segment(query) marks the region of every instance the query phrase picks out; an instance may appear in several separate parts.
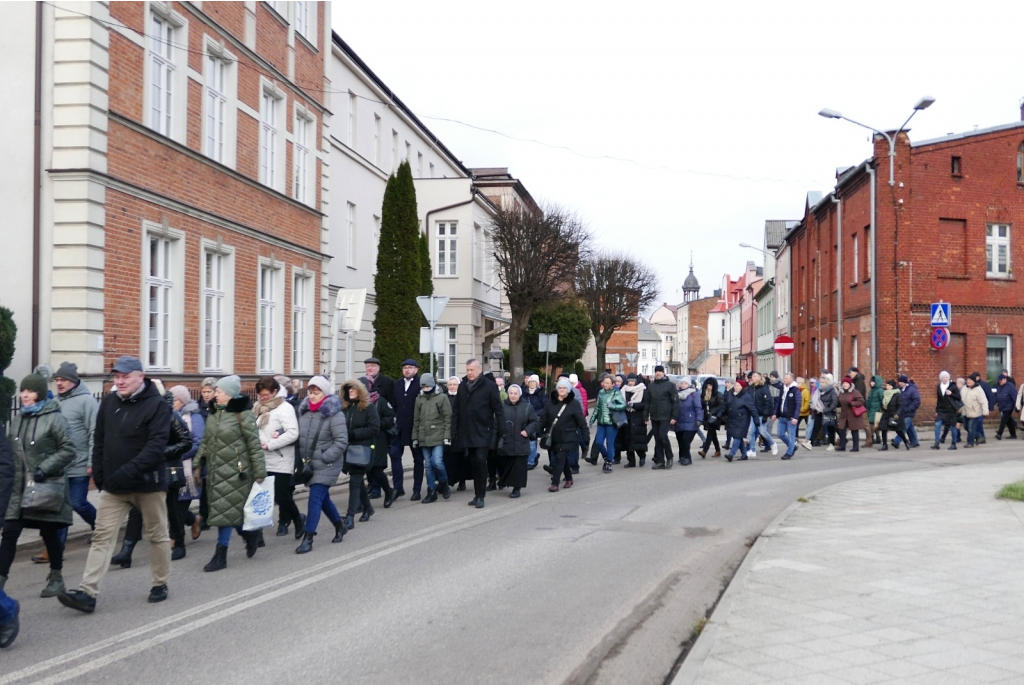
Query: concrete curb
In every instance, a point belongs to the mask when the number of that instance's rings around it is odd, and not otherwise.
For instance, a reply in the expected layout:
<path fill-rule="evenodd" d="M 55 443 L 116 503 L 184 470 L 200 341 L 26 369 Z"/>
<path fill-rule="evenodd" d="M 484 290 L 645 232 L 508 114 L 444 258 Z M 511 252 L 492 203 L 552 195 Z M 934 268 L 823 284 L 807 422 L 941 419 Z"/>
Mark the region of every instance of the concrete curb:
<path fill-rule="evenodd" d="M 735 596 L 742 591 L 743 584 L 760 555 L 764 547 L 768 544 L 767 539 L 772 537 L 781 525 L 803 503 L 794 502 L 785 509 L 765 528 L 749 551 L 727 587 L 711 616 L 684 660 L 671 685 L 692 685 L 697 682 L 703 665 L 716 641 L 720 623 L 728 620 Z M 822 488 L 819 492 L 829 488 Z"/>

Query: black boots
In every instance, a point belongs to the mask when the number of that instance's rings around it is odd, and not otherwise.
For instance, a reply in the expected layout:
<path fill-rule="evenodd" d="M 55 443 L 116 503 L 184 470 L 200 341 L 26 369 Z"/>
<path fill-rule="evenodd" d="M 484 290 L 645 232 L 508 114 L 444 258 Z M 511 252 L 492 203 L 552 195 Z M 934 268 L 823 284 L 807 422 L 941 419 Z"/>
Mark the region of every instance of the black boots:
<path fill-rule="evenodd" d="M 437 491 L 441 493 L 442 497 L 446 500 L 451 497 L 451 489 L 447 481 L 442 481 L 438 483 Z"/>
<path fill-rule="evenodd" d="M 302 542 L 296 549 L 296 554 L 304 554 L 309 552 L 312 550 L 312 546 L 315 533 L 305 532 Z"/>
<path fill-rule="evenodd" d="M 116 564 L 126 569 L 131 567 L 133 550 L 138 541 L 127 538 L 125 538 L 120 552 L 111 558 L 111 564 Z"/>
<path fill-rule="evenodd" d="M 332 539 L 332 543 L 338 543 L 342 542 L 345 535 L 348 529 L 345 524 L 351 517 L 347 517 L 343 520 L 339 520 L 335 525 L 336 534 L 334 538 Z"/>
<path fill-rule="evenodd" d="M 304 528 L 306 520 L 306 515 L 300 513 L 300 520 L 295 523 L 295 539 L 297 540 L 302 538 L 304 534 Z"/>
<path fill-rule="evenodd" d="M 889 448 L 887 443 L 883 442 L 882 442 L 880 447 L 876 449 L 878 449 L 878 451 L 887 451 Z"/>
<path fill-rule="evenodd" d="M 396 492 L 393 488 L 387 487 L 385 489 L 385 495 L 384 508 L 390 508 L 394 502 L 396 497 Z"/>
<path fill-rule="evenodd" d="M 183 540 L 182 542 L 175 542 L 172 548 L 171 553 L 171 560 L 174 561 L 179 560 L 185 558 L 186 554 L 186 551 Z"/>
<path fill-rule="evenodd" d="M 435 502 L 437 501 L 437 490 L 432 488 L 428 488 L 427 496 L 422 499 L 421 503 L 424 504 Z"/>
<path fill-rule="evenodd" d="M 257 531 L 243 531 L 242 536 L 245 542 L 246 554 L 247 558 L 251 558 L 255 555 L 259 545 L 259 536 Z"/>
<path fill-rule="evenodd" d="M 359 519 L 360 522 L 365 522 L 369 521 L 370 517 L 375 513 L 375 511 L 372 506 L 368 506 L 363 512 Z M 436 500 L 436 494 L 435 497 Z"/>
<path fill-rule="evenodd" d="M 288 535 L 288 523 L 280 522 L 275 536 L 284 536 Z"/>
<path fill-rule="evenodd" d="M 226 555 L 228 550 L 227 546 L 217 544 L 214 556 L 209 563 L 204 566 L 204 571 L 209 572 L 214 572 L 226 568 Z"/>
<path fill-rule="evenodd" d="M 350 529 L 354 528 L 354 516 L 345 516 L 341 523 L 345 526 L 346 530 L 350 530 Z"/>

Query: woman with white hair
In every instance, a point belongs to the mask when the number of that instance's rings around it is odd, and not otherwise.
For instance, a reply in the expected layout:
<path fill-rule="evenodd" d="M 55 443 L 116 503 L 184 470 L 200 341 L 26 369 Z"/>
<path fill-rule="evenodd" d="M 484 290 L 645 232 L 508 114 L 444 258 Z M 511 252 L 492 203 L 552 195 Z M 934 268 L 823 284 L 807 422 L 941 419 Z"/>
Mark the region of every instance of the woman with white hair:
<path fill-rule="evenodd" d="M 547 396 L 544 390 L 540 385 L 539 375 L 533 374 L 526 379 L 526 387 L 523 393 L 523 400 L 529 403 L 533 408 L 536 415 L 539 417 L 547 403 Z M 530 440 L 530 452 L 527 463 L 527 469 L 530 470 L 536 468 L 538 453 L 537 439 Z"/>
<path fill-rule="evenodd" d="M 939 381 L 937 387 L 937 393 L 935 431 L 935 441 L 930 449 L 939 450 L 941 433 L 944 426 L 948 426 L 952 432 L 952 443 L 948 449 L 955 450 L 959 437 L 958 423 L 960 410 L 963 406 L 959 389 L 955 383 L 951 382 L 951 377 L 948 371 L 942 371 L 939 376 Z"/>

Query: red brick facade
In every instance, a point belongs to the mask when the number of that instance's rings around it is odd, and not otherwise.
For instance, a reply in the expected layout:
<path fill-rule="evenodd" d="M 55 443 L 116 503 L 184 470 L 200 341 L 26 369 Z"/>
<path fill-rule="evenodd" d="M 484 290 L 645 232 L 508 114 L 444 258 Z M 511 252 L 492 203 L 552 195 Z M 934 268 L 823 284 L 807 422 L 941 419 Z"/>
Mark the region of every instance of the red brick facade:
<path fill-rule="evenodd" d="M 188 49 L 175 68 L 188 70 L 186 133 L 182 144 L 151 130 L 145 118 L 146 48 L 117 30 L 110 30 L 109 109 L 107 160 L 110 182 L 106 194 L 104 311 L 105 365 L 124 354 L 143 356 L 145 321 L 143 290 L 144 221 L 170 228 L 179 238 L 184 279 L 178 284 L 183 319 L 180 361 L 162 376 L 191 378 L 206 375 L 201 359 L 202 243 L 218 243 L 233 252 L 232 330 L 225 331 L 224 344 L 233 346 L 233 366 L 221 371 L 253 377 L 257 372 L 260 258 L 282 264 L 283 349 L 276 354 L 284 361 L 277 373 L 319 373 L 319 334 L 321 274 L 323 264 L 320 160 L 308 178 L 314 200 L 308 204 L 293 199 L 292 140 L 285 141 L 279 164 L 284 164 L 284 189 L 280 193 L 260 183 L 259 122 L 251 114 L 261 112 L 261 80 L 270 82 L 284 94 L 279 131 L 292 133 L 296 104 L 316 117 L 309 138 L 309 154 L 315 158 L 321 146 L 325 89 L 323 27 L 326 20 L 324 3 L 310 3 L 317 13 L 318 36 L 310 40 L 294 37 L 294 78 L 289 78 L 288 26 L 261 3 L 256 3 L 254 51 L 247 47 L 247 11 L 244 2 L 204 3 L 202 12 L 192 3 L 166 3 L 187 25 Z M 236 161 L 232 169 L 208 158 L 203 153 L 203 84 L 204 52 L 209 42 L 225 47 L 235 59 L 237 94 L 227 106 L 237 108 Z M 292 369 L 292 274 L 296 268 L 311 275 L 308 331 L 313 340 L 312 357 L 301 370 Z M 111 18 L 133 30 L 143 31 L 148 25 L 143 2 L 110 3 Z"/>
<path fill-rule="evenodd" d="M 873 369 L 887 378 L 905 372 L 926 387 L 945 369 L 955 377 L 976 371 L 986 374 L 991 335 L 997 350 L 1001 340 L 1010 344 L 1002 365 L 994 358 L 993 364 L 1015 370 L 1017 358 L 1024 360 L 1014 343 L 1024 344 L 1023 292 L 1013 269 L 1024 257 L 1017 218 L 1024 217 L 1024 186 L 1018 173 L 1018 150 L 1024 142 L 1024 122 L 912 145 L 904 133 L 897 137 L 894 187 L 889 186 L 888 143 L 877 135 L 871 164 L 876 168 L 876 269 L 877 350 L 871 350 L 871 266 L 868 254 L 871 220 L 871 181 L 865 164 L 842 174 L 833 194 L 807 210 L 803 220 L 787 239 L 792 249 L 792 328 L 796 346 L 792 367 L 800 374 L 813 374 L 825 366 L 840 373 L 855 362 L 869 376 Z M 1008 234 L 1009 267 L 1007 275 L 987 275 L 987 233 L 990 226 L 1005 226 Z M 951 344 L 944 351 L 930 349 L 930 302 L 952 302 Z M 842 281 L 837 289 L 838 206 L 833 197 L 842 201 Z M 836 360 L 832 339 L 841 340 L 841 360 Z M 842 331 L 836 311 L 841 289 Z"/>
<path fill-rule="evenodd" d="M 618 365 L 606 361 L 606 367 L 615 373 L 635 373 L 638 367 L 636 362 L 630 365 L 627 353 L 638 354 L 638 323 L 635 319 L 629 321 L 621 328 L 613 331 L 606 348 L 606 354 L 618 354 L 620 361 Z M 598 369 L 598 376 L 606 370 Z"/>

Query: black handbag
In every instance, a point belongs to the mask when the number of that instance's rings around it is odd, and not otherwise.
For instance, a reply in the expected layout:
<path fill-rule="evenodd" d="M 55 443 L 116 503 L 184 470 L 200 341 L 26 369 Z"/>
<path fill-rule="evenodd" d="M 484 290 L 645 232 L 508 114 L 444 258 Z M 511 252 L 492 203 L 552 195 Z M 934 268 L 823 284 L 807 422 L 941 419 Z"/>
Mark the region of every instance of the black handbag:
<path fill-rule="evenodd" d="M 368 466 L 371 462 L 372 458 L 372 447 L 364 445 L 349 445 L 346 451 L 345 460 L 346 465 L 364 467 Z"/>
<path fill-rule="evenodd" d="M 890 429 L 901 429 L 903 426 L 903 422 L 901 418 L 897 416 L 890 416 L 887 421 L 887 427 Z"/>
<path fill-rule="evenodd" d="M 302 455 L 300 460 L 296 465 L 294 471 L 295 482 L 299 485 L 306 485 L 312 480 L 314 473 L 312 462 L 312 456 L 315 452 L 322 427 L 326 417 L 321 415 L 317 430 L 310 448 L 310 455 Z"/>
<path fill-rule="evenodd" d="M 179 489 L 186 486 L 187 482 L 183 466 L 180 460 L 177 460 L 167 467 L 168 479 L 168 489 Z"/>
<path fill-rule="evenodd" d="M 35 482 L 23 450 L 21 454 L 25 476 L 25 486 L 22 494 L 21 505 L 21 512 L 27 518 L 31 518 L 31 514 L 46 514 L 59 512 L 63 505 L 66 487 L 63 481 L 53 481 Z"/>
<path fill-rule="evenodd" d="M 541 439 L 541 447 L 549 450 L 553 447 L 551 439 L 554 428 L 567 405 L 563 404 L 545 435 Z"/>
<path fill-rule="evenodd" d="M 833 427 L 837 426 L 837 414 L 834 412 L 830 412 L 822 414 L 822 425 L 825 427 Z"/>

